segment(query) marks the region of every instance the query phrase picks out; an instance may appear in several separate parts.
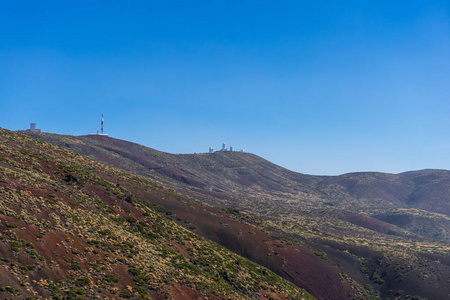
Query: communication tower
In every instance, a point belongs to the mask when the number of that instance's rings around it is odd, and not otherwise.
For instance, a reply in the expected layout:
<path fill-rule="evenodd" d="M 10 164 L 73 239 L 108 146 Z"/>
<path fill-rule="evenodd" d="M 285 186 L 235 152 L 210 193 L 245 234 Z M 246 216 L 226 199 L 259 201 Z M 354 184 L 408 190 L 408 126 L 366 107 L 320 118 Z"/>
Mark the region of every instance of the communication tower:
<path fill-rule="evenodd" d="M 101 122 L 101 127 L 100 134 L 98 130 L 97 129 L 97 133 L 93 133 L 89 135 L 97 135 L 104 136 L 108 136 L 108 134 L 106 134 L 105 135 L 103 126 L 104 124 L 104 118 L 102 113 Z"/>

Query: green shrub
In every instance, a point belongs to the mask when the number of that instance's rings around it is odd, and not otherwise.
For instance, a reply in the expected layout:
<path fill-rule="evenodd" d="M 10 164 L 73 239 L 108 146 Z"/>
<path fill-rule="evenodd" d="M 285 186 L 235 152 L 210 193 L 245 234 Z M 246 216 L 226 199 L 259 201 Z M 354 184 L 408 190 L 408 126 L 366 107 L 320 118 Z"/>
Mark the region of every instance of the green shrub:
<path fill-rule="evenodd" d="M 11 293 L 15 295 L 20 295 L 20 289 L 15 287 L 7 286 L 3 286 L 5 287 L 0 287 L 0 292 L 7 292 Z"/>
<path fill-rule="evenodd" d="M 108 282 L 109 283 L 113 282 L 115 283 L 119 281 L 119 279 L 114 276 L 110 274 L 108 274 L 104 276 L 104 281 Z"/>
<path fill-rule="evenodd" d="M 124 219 L 128 222 L 130 223 L 134 223 L 138 220 L 137 219 L 131 216 L 128 216 Z"/>
<path fill-rule="evenodd" d="M 77 271 L 81 269 L 81 268 L 78 262 L 72 262 L 71 267 L 71 269 Z"/>
<path fill-rule="evenodd" d="M 125 298 L 132 298 L 132 294 L 127 290 L 122 290 L 119 295 L 120 297 Z"/>
<path fill-rule="evenodd" d="M 78 288 L 73 288 L 68 291 L 68 299 L 82 299 L 84 298 L 77 296 L 80 295 L 84 295 L 86 293 L 85 289 L 81 287 L 76 287 Z"/>
<path fill-rule="evenodd" d="M 79 287 L 82 287 L 87 285 L 91 283 L 90 279 L 87 277 L 82 277 L 78 278 L 75 282 L 75 285 Z"/>
<path fill-rule="evenodd" d="M 10 222 L 6 223 L 6 226 L 9 228 L 16 228 L 19 226 L 15 223 L 13 222 Z"/>
<path fill-rule="evenodd" d="M 382 284 L 386 281 L 385 280 L 381 278 L 378 274 L 374 274 L 372 279 L 374 283 Z"/>

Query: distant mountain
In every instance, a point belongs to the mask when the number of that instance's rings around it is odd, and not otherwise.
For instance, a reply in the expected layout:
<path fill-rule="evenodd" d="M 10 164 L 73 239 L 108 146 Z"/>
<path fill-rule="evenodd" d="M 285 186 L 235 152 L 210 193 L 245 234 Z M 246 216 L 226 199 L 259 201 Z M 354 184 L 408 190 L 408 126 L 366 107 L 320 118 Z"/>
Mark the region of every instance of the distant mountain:
<path fill-rule="evenodd" d="M 38 138 L 66 148 L 125 171 L 133 173 L 195 199 L 223 208 L 221 213 L 211 206 L 204 206 L 205 215 L 182 201 L 169 201 L 163 198 L 152 198 L 152 203 L 159 205 L 172 214 L 189 221 L 194 231 L 225 246 L 231 250 L 265 266 L 316 296 L 325 299 L 368 298 L 388 298 L 445 299 L 450 293 L 450 248 L 448 182 L 450 172 L 443 170 L 426 170 L 396 174 L 374 173 L 370 172 L 345 174 L 340 176 L 315 176 L 296 173 L 271 163 L 253 154 L 236 152 L 218 152 L 210 154 L 169 154 L 129 142 L 102 136 L 84 136 L 80 137 L 27 133 Z M 144 198 L 138 186 L 126 186 L 140 198 Z"/>
<path fill-rule="evenodd" d="M 429 237 L 450 241 L 450 232 L 444 228 L 450 228 L 450 171 L 442 170 L 425 170 L 395 174 L 369 172 L 344 174 L 339 176 L 315 176 L 296 173 L 276 165 L 253 154 L 237 152 L 217 152 L 210 154 L 169 154 L 126 141 L 95 135 L 75 137 L 39 133 L 34 136 L 126 171 L 155 178 L 180 191 L 214 204 L 244 208 L 265 216 L 269 215 L 278 216 L 284 212 L 276 209 L 270 212 L 266 210 L 268 205 L 286 205 L 289 209 L 298 208 L 327 208 L 344 209 L 348 211 L 367 213 L 376 218 Z M 427 231 L 413 225 L 418 220 L 427 220 L 435 225 L 436 230 Z M 253 201 L 242 201 L 242 198 L 268 202 L 259 210 Z M 411 209 L 420 209 L 413 212 L 414 217 L 401 217 L 409 213 Z"/>

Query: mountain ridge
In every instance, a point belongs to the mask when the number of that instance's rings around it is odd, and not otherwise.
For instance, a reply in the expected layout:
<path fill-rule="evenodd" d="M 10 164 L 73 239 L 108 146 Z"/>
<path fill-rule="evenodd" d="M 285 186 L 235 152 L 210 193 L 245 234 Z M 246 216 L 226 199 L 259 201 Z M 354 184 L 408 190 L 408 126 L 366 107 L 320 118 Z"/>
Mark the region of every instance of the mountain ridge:
<path fill-rule="evenodd" d="M 272 192 L 289 193 L 289 197 L 301 199 L 302 190 L 307 193 L 311 193 L 315 188 L 313 196 L 320 199 L 326 193 L 326 203 L 333 197 L 338 201 L 343 188 L 347 197 L 366 198 L 368 189 L 373 196 L 369 199 L 379 198 L 388 202 L 411 206 L 411 208 L 424 208 L 432 212 L 450 215 L 450 202 L 439 203 L 436 185 L 442 185 L 446 188 L 450 188 L 450 170 L 428 169 L 404 172 L 396 174 L 377 172 L 355 172 L 334 176 L 321 176 L 298 173 L 276 165 L 253 154 L 237 152 L 222 152 L 195 154 L 170 154 L 133 143 L 108 137 L 90 135 L 77 137 L 65 137 L 73 141 L 93 141 L 93 148 L 85 149 L 80 145 L 58 142 L 60 146 L 71 148 L 81 147 L 78 152 L 124 169 L 127 167 L 111 161 L 101 156 L 111 152 L 119 157 L 134 161 L 134 169 L 128 166 L 128 170 L 143 175 L 153 172 L 182 181 L 195 187 L 206 188 L 210 184 L 214 188 L 224 189 L 224 180 L 234 181 L 227 188 L 236 192 L 245 189 L 245 193 L 258 194 L 252 189 L 252 185 L 258 184 L 258 189 L 268 190 Z M 40 133 L 33 136 L 51 141 L 50 135 Z M 433 185 L 433 191 L 429 191 L 428 184 Z M 436 197 L 430 200 L 430 194 Z M 424 200 L 429 203 L 423 205 Z M 249 164 L 253 169 L 249 170 Z M 424 199 L 425 195 L 429 198 Z"/>

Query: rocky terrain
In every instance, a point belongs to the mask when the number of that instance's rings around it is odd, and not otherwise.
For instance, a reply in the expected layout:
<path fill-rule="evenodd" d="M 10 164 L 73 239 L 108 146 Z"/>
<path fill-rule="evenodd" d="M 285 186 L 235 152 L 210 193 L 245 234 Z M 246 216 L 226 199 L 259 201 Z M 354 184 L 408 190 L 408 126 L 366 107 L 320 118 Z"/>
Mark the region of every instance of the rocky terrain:
<path fill-rule="evenodd" d="M 102 136 L 86 136 L 80 137 L 27 133 L 33 136 L 79 153 L 140 178 L 137 182 L 110 177 L 110 181 L 118 183 L 136 198 L 143 200 L 166 218 L 269 269 L 319 298 L 328 299 L 377 298 L 400 299 L 446 299 L 450 293 L 450 231 L 448 188 L 449 172 L 442 170 L 427 170 L 395 174 L 373 173 L 352 173 L 339 176 L 314 176 L 296 173 L 275 165 L 253 154 L 233 152 L 218 152 L 210 154 L 170 154 L 128 142 Z M 143 185 L 141 181 L 149 182 L 171 192 L 172 196 L 157 196 Z"/>
<path fill-rule="evenodd" d="M 286 214 L 290 217 L 290 210 L 323 208 L 349 211 L 368 214 L 372 217 L 434 239 L 450 241 L 450 170 L 425 170 L 395 174 L 369 172 L 344 174 L 339 176 L 316 176 L 296 173 L 271 163 L 253 154 L 237 152 L 221 152 L 198 154 L 170 154 L 125 141 L 97 135 L 75 137 L 41 133 L 34 136 L 90 157 L 96 160 L 132 173 L 160 180 L 166 185 L 210 203 L 225 206 L 239 207 L 266 216 L 270 215 L 279 218 Z"/>
<path fill-rule="evenodd" d="M 238 255 L 221 246 L 194 233 L 185 228 L 195 229 L 190 222 L 156 204 L 163 201 L 182 203 L 186 211 L 202 211 L 208 208 L 204 204 L 168 189 L 153 181 L 106 166 L 75 153 L 39 140 L 0 128 L 0 299 L 103 299 L 107 298 L 158 299 L 315 299 L 310 294 L 264 267 Z M 205 214 L 213 216 L 215 211 L 208 210 Z M 126 187 L 135 187 L 133 192 Z"/>

